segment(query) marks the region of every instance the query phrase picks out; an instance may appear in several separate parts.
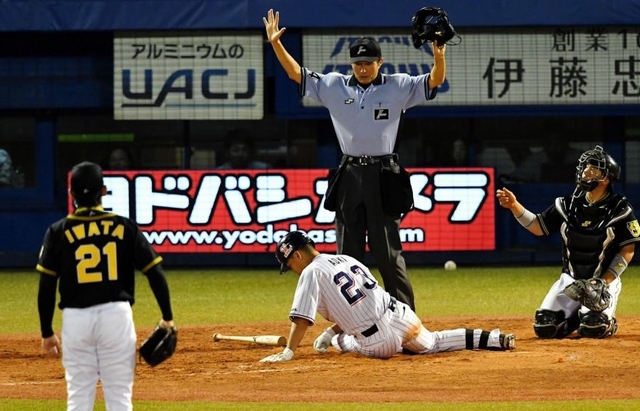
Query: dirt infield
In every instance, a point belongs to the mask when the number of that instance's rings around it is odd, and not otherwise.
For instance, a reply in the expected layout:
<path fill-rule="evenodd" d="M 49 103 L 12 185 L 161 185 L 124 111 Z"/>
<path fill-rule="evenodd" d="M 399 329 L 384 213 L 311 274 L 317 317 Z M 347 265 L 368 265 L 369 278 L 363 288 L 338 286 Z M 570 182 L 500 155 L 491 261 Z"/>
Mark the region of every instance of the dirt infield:
<path fill-rule="evenodd" d="M 477 317 L 433 318 L 423 320 L 429 329 L 435 330 L 460 327 L 492 329 L 498 323 L 503 331 L 515 332 L 518 336 L 516 350 L 511 352 L 467 351 L 416 356 L 398 355 L 388 360 L 369 359 L 352 354 L 340 355 L 334 351 L 324 355 L 317 354 L 312 348 L 313 338 L 328 324 L 320 321 L 305 338 L 293 361 L 276 364 L 261 364 L 258 360 L 280 349 L 255 344 L 223 341 L 214 343 L 211 337 L 214 332 L 242 335 L 263 334 L 288 334 L 289 323 L 256 324 L 252 326 L 222 325 L 180 328 L 178 351 L 171 360 L 153 369 L 141 363 L 137 365 L 134 400 L 170 400 L 312 402 L 495 401 L 598 399 L 640 399 L 640 392 L 637 388 L 640 380 L 640 317 L 621 317 L 618 334 L 613 338 L 602 340 L 571 338 L 563 340 L 538 340 L 533 334 L 530 318 L 516 317 L 497 318 Z M 38 335 L 3 335 L 0 350 L 0 398 L 66 398 L 64 373 L 60 360 L 48 358 L 41 354 Z M 151 329 L 138 329 L 138 336 L 145 336 Z"/>

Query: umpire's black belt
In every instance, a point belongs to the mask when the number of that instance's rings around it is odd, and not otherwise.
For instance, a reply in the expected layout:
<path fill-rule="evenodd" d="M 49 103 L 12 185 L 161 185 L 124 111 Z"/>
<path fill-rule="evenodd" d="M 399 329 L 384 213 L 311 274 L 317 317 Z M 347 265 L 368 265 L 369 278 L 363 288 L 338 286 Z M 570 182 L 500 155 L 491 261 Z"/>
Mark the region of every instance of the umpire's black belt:
<path fill-rule="evenodd" d="M 376 324 L 373 325 L 360 333 L 363 337 L 369 337 L 373 335 L 379 331 L 379 330 Z M 395 311 L 397 300 L 393 297 L 391 297 L 388 309 L 392 311 Z"/>
<path fill-rule="evenodd" d="M 387 167 L 393 166 L 397 164 L 398 160 L 398 155 L 394 153 L 389 155 L 377 156 L 356 156 L 344 155 L 346 163 L 360 166 L 381 165 Z"/>

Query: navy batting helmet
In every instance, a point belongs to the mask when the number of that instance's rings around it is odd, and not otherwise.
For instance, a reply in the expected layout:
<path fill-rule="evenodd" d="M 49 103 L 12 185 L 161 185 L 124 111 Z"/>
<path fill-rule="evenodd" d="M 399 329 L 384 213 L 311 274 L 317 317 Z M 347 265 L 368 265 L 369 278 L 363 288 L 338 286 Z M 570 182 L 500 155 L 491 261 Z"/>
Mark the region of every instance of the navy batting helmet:
<path fill-rule="evenodd" d="M 281 265 L 280 272 L 281 274 L 285 272 L 289 269 L 286 263 L 292 254 L 297 250 L 308 244 L 314 245 L 315 244 L 313 240 L 301 231 L 294 231 L 287 234 L 278 242 L 275 253 L 277 259 Z"/>

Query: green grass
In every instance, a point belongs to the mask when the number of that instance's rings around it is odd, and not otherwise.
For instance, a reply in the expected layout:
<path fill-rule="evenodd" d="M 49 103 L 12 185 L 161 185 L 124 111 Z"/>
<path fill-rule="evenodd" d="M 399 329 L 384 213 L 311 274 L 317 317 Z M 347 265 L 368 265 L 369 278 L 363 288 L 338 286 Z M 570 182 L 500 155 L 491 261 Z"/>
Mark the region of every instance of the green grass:
<path fill-rule="evenodd" d="M 176 322 L 181 325 L 272 322 L 285 320 L 288 314 L 298 277 L 292 272 L 280 276 L 276 270 L 167 270 Z M 410 274 L 415 293 L 417 312 L 421 317 L 468 315 L 472 313 L 480 315 L 532 315 L 559 274 L 559 267 L 524 267 L 488 268 L 464 267 L 451 272 L 438 268 L 411 269 Z M 0 334 L 39 332 L 37 305 L 38 274 L 32 271 L 0 271 L 0 289 L 4 290 L 0 303 Z M 144 276 L 138 275 L 136 282 L 136 303 L 134 307 L 134 319 L 138 325 L 154 324 L 160 317 L 160 312 Z M 624 274 L 622 294 L 618 306 L 618 314 L 640 314 L 640 299 L 631 298 L 640 293 L 640 268 L 631 266 Z M 55 330 L 60 330 L 60 313 L 57 309 L 54 319 Z"/>
<path fill-rule="evenodd" d="M 139 411 L 176 411 L 180 410 L 197 411 L 245 411 L 258 410 L 281 411 L 299 410 L 304 411 L 372 411 L 422 411 L 427 409 L 431 411 L 552 411 L 560 410 L 565 411 L 635 411 L 640 410 L 640 403 L 633 401 L 575 401 L 519 402 L 517 404 L 504 402 L 462 403 L 370 403 L 363 402 L 338 404 L 334 403 L 238 403 L 218 402 L 214 403 L 204 402 L 175 403 L 140 401 L 134 403 L 134 410 Z M 0 405 L 3 411 L 49 411 L 53 409 L 60 410 L 65 409 L 66 402 L 62 401 L 24 400 L 0 400 Z M 104 401 L 97 401 L 94 410 L 105 410 Z"/>
<path fill-rule="evenodd" d="M 490 315 L 531 316 L 559 274 L 559 266 L 546 267 L 460 267 L 455 271 L 446 271 L 440 268 L 411 268 L 410 274 L 416 297 L 417 312 L 421 317 L 438 316 Z M 298 277 L 294 274 L 278 275 L 277 270 L 168 270 L 167 275 L 171 291 L 176 325 L 194 325 L 286 321 Z M 134 404 L 137 411 L 161 411 L 248 410 L 260 409 L 279 410 L 322 410 L 330 408 L 334 411 L 383 410 L 492 410 L 521 410 L 542 411 L 562 409 L 563 411 L 640 410 L 640 401 L 590 401 L 495 403 L 346 403 L 342 404 L 310 403 L 217 403 L 197 402 L 177 403 L 139 401 Z M 0 334 L 25 333 L 40 333 L 37 306 L 38 275 L 33 270 L 19 271 L 0 271 L 0 289 L 4 290 L 0 303 Z M 134 320 L 138 326 L 151 327 L 160 317 L 160 312 L 144 276 L 137 275 Z M 640 293 L 640 269 L 632 266 L 624 273 L 622 294 L 618 306 L 618 315 L 640 315 L 640 299 L 633 298 Z M 64 409 L 65 401 L 14 400 L 0 399 L 0 407 L 3 411 Z M 60 310 L 55 310 L 54 329 L 60 332 Z M 97 402 L 96 409 L 104 409 L 104 402 Z"/>

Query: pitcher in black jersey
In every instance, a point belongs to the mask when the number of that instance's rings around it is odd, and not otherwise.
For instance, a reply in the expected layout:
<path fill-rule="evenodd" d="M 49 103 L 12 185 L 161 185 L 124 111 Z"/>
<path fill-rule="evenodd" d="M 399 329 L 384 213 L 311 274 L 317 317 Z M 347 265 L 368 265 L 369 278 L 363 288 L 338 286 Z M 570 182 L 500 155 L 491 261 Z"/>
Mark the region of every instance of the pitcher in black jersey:
<path fill-rule="evenodd" d="M 552 286 L 535 315 L 534 330 L 538 338 L 564 338 L 576 330 L 579 336 L 590 338 L 603 338 L 613 336 L 618 328 L 615 312 L 622 285 L 621 275 L 633 258 L 636 244 L 640 239 L 640 228 L 632 206 L 624 196 L 613 191 L 613 183 L 621 177 L 621 167 L 600 145 L 591 150 L 585 151 L 579 158 L 576 170 L 576 187 L 572 195 L 556 198 L 553 204 L 542 213 L 534 214 L 519 203 L 513 193 L 505 188 L 497 190 L 497 197 L 501 206 L 510 210 L 522 226 L 535 235 L 539 236 L 559 232 L 563 240 L 562 253 L 562 272 L 559 278 Z M 591 311 L 563 294 L 564 288 L 576 279 L 587 279 L 592 277 L 601 278 L 607 283 L 612 297 L 610 307 L 602 312 Z"/>
<path fill-rule="evenodd" d="M 160 263 L 162 259 L 153 249 L 135 223 L 129 219 L 103 210 L 100 199 L 106 194 L 101 168 L 96 163 L 84 162 L 72 168 L 70 193 L 77 208 L 73 213 L 52 224 L 46 232 L 36 268 L 40 275 L 38 302 L 43 349 L 48 355 L 57 356 L 61 354 L 66 377 L 68 410 L 93 410 L 97 383 L 100 379 L 108 410 L 131 410 L 136 351 L 136 337 L 131 308 L 135 301 L 135 269 L 139 270 L 146 275 L 162 314 L 161 326 L 173 327 L 173 318 L 168 285 Z M 61 344 L 52 327 L 57 287 L 60 295 L 59 307 L 62 311 Z"/>

